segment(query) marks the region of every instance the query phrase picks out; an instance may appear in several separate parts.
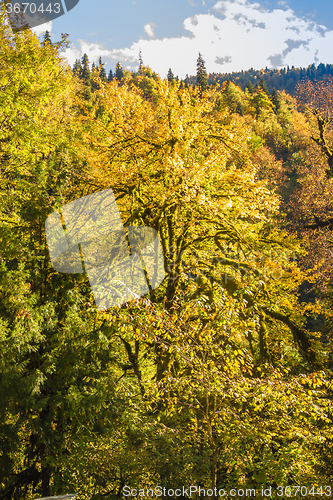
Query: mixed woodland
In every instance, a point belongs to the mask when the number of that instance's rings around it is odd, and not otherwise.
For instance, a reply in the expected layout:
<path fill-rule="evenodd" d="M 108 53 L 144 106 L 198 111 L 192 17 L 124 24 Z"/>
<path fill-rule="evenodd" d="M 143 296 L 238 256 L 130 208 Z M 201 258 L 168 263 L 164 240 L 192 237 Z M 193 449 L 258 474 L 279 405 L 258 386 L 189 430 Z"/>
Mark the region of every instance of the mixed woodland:
<path fill-rule="evenodd" d="M 202 57 L 198 57 L 195 77 L 179 80 L 170 70 L 164 80 L 141 60 L 137 72 L 128 71 L 119 65 L 107 75 L 103 63 L 91 65 L 86 55 L 71 68 L 62 56 L 68 37 L 54 44 L 47 33 L 42 42 L 29 29 L 13 32 L 2 9 L 0 31 L 0 343 L 0 500 L 19 500 L 77 492 L 77 500 L 123 499 L 123 486 L 146 489 L 160 485 L 173 489 L 192 484 L 207 488 L 271 488 L 275 499 L 277 486 L 307 486 L 309 494 L 297 498 L 331 497 L 326 486 L 333 484 L 333 312 L 333 200 L 333 79 L 330 70 L 310 78 L 306 71 L 289 94 L 288 85 L 267 87 L 264 69 L 257 83 L 237 85 L 230 76 L 223 82 L 207 74 Z M 62 274 L 52 268 L 45 233 L 45 220 L 54 211 L 73 200 L 109 188 L 113 189 L 124 226 L 148 226 L 157 230 L 164 255 L 165 280 L 153 291 L 120 307 L 98 311 L 86 274 Z"/>

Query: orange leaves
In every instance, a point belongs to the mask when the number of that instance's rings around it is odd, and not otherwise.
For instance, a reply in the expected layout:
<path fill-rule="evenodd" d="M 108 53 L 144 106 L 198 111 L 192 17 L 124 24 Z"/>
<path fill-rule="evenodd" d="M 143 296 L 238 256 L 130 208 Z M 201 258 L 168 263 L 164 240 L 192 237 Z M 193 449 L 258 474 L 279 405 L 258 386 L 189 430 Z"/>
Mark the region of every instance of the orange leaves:
<path fill-rule="evenodd" d="M 333 113 L 333 79 L 330 75 L 319 81 L 304 80 L 297 85 L 296 94 L 299 101 L 304 107 L 309 109 L 314 114 L 322 115 L 325 119 L 329 119 Z"/>

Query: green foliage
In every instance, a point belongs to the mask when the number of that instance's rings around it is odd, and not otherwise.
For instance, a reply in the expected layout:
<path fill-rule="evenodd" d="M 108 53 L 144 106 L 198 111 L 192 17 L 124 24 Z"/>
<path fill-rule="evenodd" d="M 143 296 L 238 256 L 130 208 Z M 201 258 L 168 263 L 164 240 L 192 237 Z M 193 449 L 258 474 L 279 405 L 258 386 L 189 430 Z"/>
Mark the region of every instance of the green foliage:
<path fill-rule="evenodd" d="M 204 62 L 201 54 L 199 53 L 197 61 L 196 78 L 196 83 L 202 93 L 204 91 L 208 88 L 208 78 Z"/>
<path fill-rule="evenodd" d="M 255 91 L 255 89 L 251 81 L 249 79 L 249 83 L 248 81 L 246 88 L 250 94 L 253 94 Z"/>
<path fill-rule="evenodd" d="M 124 75 L 124 73 L 120 63 L 118 62 L 116 65 L 115 74 L 115 78 L 119 81 L 121 81 L 123 79 Z"/>
<path fill-rule="evenodd" d="M 172 71 L 170 67 L 167 74 L 167 79 L 171 84 L 174 80 L 174 76 Z"/>
<path fill-rule="evenodd" d="M 274 106 L 274 109 L 275 113 L 278 113 L 280 109 L 281 103 L 281 99 L 280 101 L 279 95 L 276 89 L 274 88 L 272 92 L 272 96 L 271 99 Z"/>
<path fill-rule="evenodd" d="M 263 79 L 267 87 L 268 92 L 272 92 L 274 88 L 280 91 L 285 91 L 294 95 L 296 89 L 296 85 L 304 78 L 308 78 L 312 81 L 321 80 L 324 76 L 333 75 L 333 64 L 320 64 L 316 67 L 314 64 L 304 68 L 295 68 L 294 66 L 280 69 L 268 69 L 268 68 L 257 70 L 251 69 L 239 72 L 225 73 L 213 73 L 208 75 L 208 80 L 209 86 L 218 83 L 221 87 L 227 80 L 231 81 L 242 89 L 247 88 L 251 92 L 257 84 L 259 87 Z M 190 76 L 190 83 L 195 84 L 195 76 Z"/>
<path fill-rule="evenodd" d="M 231 112 L 241 114 L 239 115 L 244 115 L 247 104 L 244 94 L 239 87 L 235 86 L 232 82 L 228 81 L 224 83 L 219 101 L 220 109 L 228 108 Z"/>
<path fill-rule="evenodd" d="M 269 94 L 268 88 L 266 83 L 264 79 L 265 78 L 261 78 L 260 83 L 260 88 L 267 94 Z"/>
<path fill-rule="evenodd" d="M 81 75 L 80 75 L 86 84 L 89 82 L 90 78 L 90 73 L 89 62 L 87 54 L 84 54 L 82 58 L 81 65 L 82 68 Z"/>
<path fill-rule="evenodd" d="M 88 317 L 86 311 L 92 301 L 85 276 L 63 278 L 52 270 L 46 246 L 44 223 L 53 206 L 64 204 L 70 186 L 74 187 L 75 151 L 68 153 L 75 134 L 74 111 L 75 85 L 68 68 L 64 66 L 52 44 L 40 44 L 35 35 L 28 31 L 11 34 L 8 27 L 1 27 L 8 43 L 2 46 L 0 87 L 6 88 L 6 97 L 1 107 L 1 120 L 4 125 L 1 132 L 1 264 L 0 291 L 1 329 L 1 369 L 0 484 L 1 498 L 11 499 L 32 498 L 70 487 L 73 481 L 64 484 L 62 479 L 68 455 L 74 444 L 72 438 L 81 425 L 89 429 L 98 419 L 97 415 L 112 391 L 108 371 L 115 358 L 110 343 L 100 327 L 96 332 L 96 311 Z"/>
<path fill-rule="evenodd" d="M 107 80 L 107 77 L 104 66 L 102 62 L 101 56 L 99 59 L 99 78 L 104 82 L 108 81 Z"/>

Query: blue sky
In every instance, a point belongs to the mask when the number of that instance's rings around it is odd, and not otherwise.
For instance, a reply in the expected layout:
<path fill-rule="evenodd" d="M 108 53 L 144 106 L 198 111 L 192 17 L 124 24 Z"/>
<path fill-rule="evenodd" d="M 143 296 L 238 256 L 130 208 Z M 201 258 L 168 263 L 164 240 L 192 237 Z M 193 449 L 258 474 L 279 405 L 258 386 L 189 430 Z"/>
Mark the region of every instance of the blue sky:
<path fill-rule="evenodd" d="M 79 4 L 71 11 L 52 22 L 51 30 L 54 41 L 58 40 L 62 31 L 70 34 L 71 47 L 65 54 L 71 64 L 86 52 L 91 62 L 97 62 L 100 55 L 106 63 L 106 69 L 113 68 L 118 60 L 129 69 L 137 69 L 139 48 L 141 49 L 144 63 L 165 77 L 169 67 L 180 77 L 195 73 L 196 59 L 199 51 L 203 54 L 208 72 L 224 72 L 245 70 L 250 68 L 279 67 L 288 65 L 305 66 L 314 62 L 333 63 L 331 52 L 333 45 L 333 3 L 329 0 L 309 0 L 267 1 L 237 0 L 95 0 L 80 0 Z M 45 29 L 46 25 L 38 28 L 37 33 Z"/>

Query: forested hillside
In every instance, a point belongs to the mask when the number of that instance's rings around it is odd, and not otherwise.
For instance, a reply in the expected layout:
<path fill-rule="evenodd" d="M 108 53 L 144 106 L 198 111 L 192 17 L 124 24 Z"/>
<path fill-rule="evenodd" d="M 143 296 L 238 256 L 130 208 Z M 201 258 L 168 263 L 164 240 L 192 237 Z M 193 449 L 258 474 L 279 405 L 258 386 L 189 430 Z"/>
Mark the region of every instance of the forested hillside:
<path fill-rule="evenodd" d="M 29 30 L 13 33 L 1 10 L 0 93 L 1 230 L 0 235 L 0 500 L 19 500 L 77 492 L 77 500 L 125 499 L 126 487 L 140 491 L 158 487 L 175 490 L 191 485 L 212 490 L 211 498 L 219 498 L 218 490 L 272 488 L 272 498 L 297 498 L 332 497 L 330 490 L 333 478 L 332 426 L 333 409 L 332 276 L 333 80 L 329 74 L 322 81 L 303 80 L 292 96 L 283 91 L 270 92 L 264 85 L 244 90 L 230 81 L 211 86 L 201 56 L 198 60 L 196 83 L 178 81 L 170 71 L 165 81 L 142 63 L 136 73 L 126 71 L 120 64 L 107 76 L 102 64 L 92 68 L 86 56 L 71 69 L 61 55 L 67 37 L 55 45 L 46 33 L 43 43 Z M 148 226 L 157 230 L 164 257 L 165 279 L 156 289 L 121 306 L 98 311 L 86 274 L 59 273 L 52 267 L 45 234 L 46 217 L 66 203 L 109 188 L 113 189 L 124 226 Z"/>
<path fill-rule="evenodd" d="M 266 68 L 262 70 L 256 70 L 252 69 L 245 71 L 226 74 L 216 74 L 214 73 L 209 75 L 209 83 L 213 85 L 216 81 L 220 86 L 225 81 L 229 80 L 244 89 L 249 86 L 249 82 L 255 87 L 261 85 L 262 78 L 265 83 L 270 93 L 275 89 L 280 91 L 284 90 L 290 94 L 294 94 L 298 83 L 305 78 L 311 81 L 320 80 L 326 75 L 333 76 L 333 64 L 325 64 L 321 63 L 317 65 L 313 64 L 305 68 L 288 67 L 280 69 L 270 69 Z"/>

